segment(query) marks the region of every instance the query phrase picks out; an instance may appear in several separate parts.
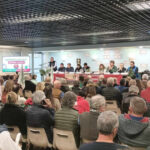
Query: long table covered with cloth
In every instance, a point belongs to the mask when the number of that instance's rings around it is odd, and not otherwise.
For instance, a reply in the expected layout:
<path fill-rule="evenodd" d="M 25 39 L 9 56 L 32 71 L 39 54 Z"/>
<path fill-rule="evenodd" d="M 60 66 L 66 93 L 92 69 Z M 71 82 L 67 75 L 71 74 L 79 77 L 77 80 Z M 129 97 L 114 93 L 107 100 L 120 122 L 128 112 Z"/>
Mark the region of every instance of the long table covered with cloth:
<path fill-rule="evenodd" d="M 93 82 L 98 82 L 100 74 L 91 74 L 93 73 L 86 74 L 88 73 L 84 74 L 80 74 L 76 73 L 78 74 L 74 73 L 54 73 L 54 81 L 57 80 L 61 79 L 59 78 L 64 78 L 70 83 L 74 81 L 74 80 L 78 80 L 79 76 L 84 76 L 86 78 L 91 78 L 89 79 L 93 80 Z M 119 84 L 121 79 L 122 79 L 124 75 L 122 74 L 104 74 L 104 77 L 107 78 L 112 77 L 117 79 L 117 83 Z"/>

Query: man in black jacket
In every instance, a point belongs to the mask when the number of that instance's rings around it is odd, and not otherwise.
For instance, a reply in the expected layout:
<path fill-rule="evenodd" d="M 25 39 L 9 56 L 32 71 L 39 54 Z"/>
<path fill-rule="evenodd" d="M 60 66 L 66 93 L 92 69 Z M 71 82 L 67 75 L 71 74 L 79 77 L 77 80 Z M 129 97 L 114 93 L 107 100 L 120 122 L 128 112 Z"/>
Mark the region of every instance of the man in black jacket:
<path fill-rule="evenodd" d="M 27 109 L 27 126 L 33 127 L 44 128 L 48 138 L 49 142 L 52 143 L 53 141 L 53 130 L 52 128 L 54 124 L 54 111 L 51 107 L 51 105 L 50 100 L 46 99 L 44 92 L 40 91 L 36 91 L 33 95 L 33 103 L 35 103 L 31 107 Z"/>
<path fill-rule="evenodd" d="M 122 96 L 119 90 L 115 88 L 114 87 L 114 78 L 111 77 L 107 79 L 107 87 L 102 90 L 102 94 L 106 99 L 107 100 L 116 100 L 119 107 L 121 106 Z"/>

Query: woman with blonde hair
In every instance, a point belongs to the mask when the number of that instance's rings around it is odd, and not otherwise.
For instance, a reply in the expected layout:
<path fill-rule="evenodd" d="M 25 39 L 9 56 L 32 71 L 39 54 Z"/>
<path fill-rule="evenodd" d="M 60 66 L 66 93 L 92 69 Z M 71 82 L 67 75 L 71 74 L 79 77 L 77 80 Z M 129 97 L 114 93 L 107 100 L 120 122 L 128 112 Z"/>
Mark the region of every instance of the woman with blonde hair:
<path fill-rule="evenodd" d="M 14 126 L 18 127 L 23 137 L 26 138 L 27 133 L 26 118 L 26 114 L 22 108 L 17 105 L 18 98 L 16 93 L 12 92 L 8 92 L 6 96 L 6 102 L 3 108 L 1 109 L 0 114 L 0 124 L 5 124 L 9 126 Z M 25 148 L 25 143 L 22 144 L 22 149 L 24 150 Z"/>
<path fill-rule="evenodd" d="M 14 82 L 13 82 L 10 80 L 9 79 L 6 83 L 5 88 L 4 86 L 4 90 L 2 94 L 2 103 L 4 103 L 5 105 L 6 101 L 6 97 L 7 93 L 11 92 L 13 88 Z"/>
<path fill-rule="evenodd" d="M 36 91 L 39 91 L 37 90 L 43 91 L 45 87 L 44 83 L 42 82 L 38 82 L 40 83 L 37 83 L 36 87 Z"/>

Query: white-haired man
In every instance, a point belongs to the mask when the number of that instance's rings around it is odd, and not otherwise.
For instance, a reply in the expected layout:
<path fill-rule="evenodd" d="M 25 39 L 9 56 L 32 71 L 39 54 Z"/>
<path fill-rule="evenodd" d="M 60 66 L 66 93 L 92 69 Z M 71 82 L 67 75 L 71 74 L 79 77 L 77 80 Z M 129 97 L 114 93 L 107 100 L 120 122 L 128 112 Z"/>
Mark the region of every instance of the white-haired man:
<path fill-rule="evenodd" d="M 44 128 L 48 138 L 49 142 L 52 143 L 53 135 L 52 127 L 54 124 L 54 110 L 50 107 L 52 107 L 50 101 L 51 100 L 46 99 L 46 97 L 43 91 L 36 91 L 33 95 L 33 99 L 32 97 L 33 102 L 33 106 L 29 107 L 27 110 L 27 125 L 31 127 L 37 127 L 41 128 L 40 127 Z"/>
<path fill-rule="evenodd" d="M 130 146 L 138 147 L 142 147 L 146 149 L 149 145 L 150 147 L 150 121 L 148 117 L 144 117 L 143 114 L 146 112 L 147 108 L 146 103 L 142 98 L 138 97 L 134 97 L 130 102 L 129 113 L 127 114 L 123 114 L 119 116 L 119 126 L 118 133 L 119 141 L 122 143 L 126 144 Z"/>
<path fill-rule="evenodd" d="M 97 138 L 96 142 L 91 143 L 89 144 L 85 144 L 80 147 L 80 150 L 120 150 L 127 149 L 127 147 L 119 145 L 120 144 L 115 144 L 113 141 L 114 137 L 116 136 L 119 124 L 118 117 L 114 112 L 110 111 L 104 111 L 106 112 L 102 112 L 99 116 L 97 122 L 97 128 L 99 132 L 98 138 Z M 92 124 L 91 125 L 92 127 Z"/>
<path fill-rule="evenodd" d="M 119 90 L 114 87 L 114 78 L 111 77 L 107 79 L 107 87 L 102 90 L 102 94 L 106 99 L 107 100 L 116 100 L 119 107 L 121 106 L 122 95 L 121 94 Z"/>
<path fill-rule="evenodd" d="M 84 112 L 84 113 L 80 115 L 80 135 L 83 141 L 83 143 L 86 143 L 91 142 L 96 140 L 98 136 L 97 123 L 97 119 L 100 113 L 106 110 L 105 109 L 106 102 L 104 97 L 100 95 L 95 95 L 97 96 L 93 96 L 90 101 L 90 112 Z"/>

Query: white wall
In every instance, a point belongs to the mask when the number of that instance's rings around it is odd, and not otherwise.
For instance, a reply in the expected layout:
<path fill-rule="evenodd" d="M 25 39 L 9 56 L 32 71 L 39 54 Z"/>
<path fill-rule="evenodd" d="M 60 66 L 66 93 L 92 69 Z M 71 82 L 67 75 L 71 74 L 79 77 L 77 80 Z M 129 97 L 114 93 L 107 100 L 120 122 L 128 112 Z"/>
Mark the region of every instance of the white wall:
<path fill-rule="evenodd" d="M 76 67 L 76 59 L 79 58 L 81 59 L 82 64 L 82 66 L 84 62 L 87 62 L 91 68 L 92 71 L 97 71 L 100 63 L 102 63 L 106 66 L 108 66 L 110 60 L 115 60 L 117 66 L 119 66 L 120 63 L 124 63 L 125 65 L 125 67 L 129 67 L 129 64 L 130 60 L 134 60 L 140 71 L 144 71 L 145 69 L 149 69 L 150 71 L 150 62 L 149 64 L 150 56 L 150 47 L 142 47 L 137 46 L 133 47 L 120 47 L 114 48 L 116 47 L 110 48 L 97 48 L 89 49 L 65 50 L 58 50 L 46 52 L 42 52 L 44 53 L 44 63 L 46 63 L 49 61 L 50 57 L 54 57 L 57 62 L 57 66 L 59 66 L 62 61 L 66 66 L 68 64 L 66 63 L 71 63 L 73 67 Z M 52 48 L 39 48 L 40 51 L 51 49 Z"/>

